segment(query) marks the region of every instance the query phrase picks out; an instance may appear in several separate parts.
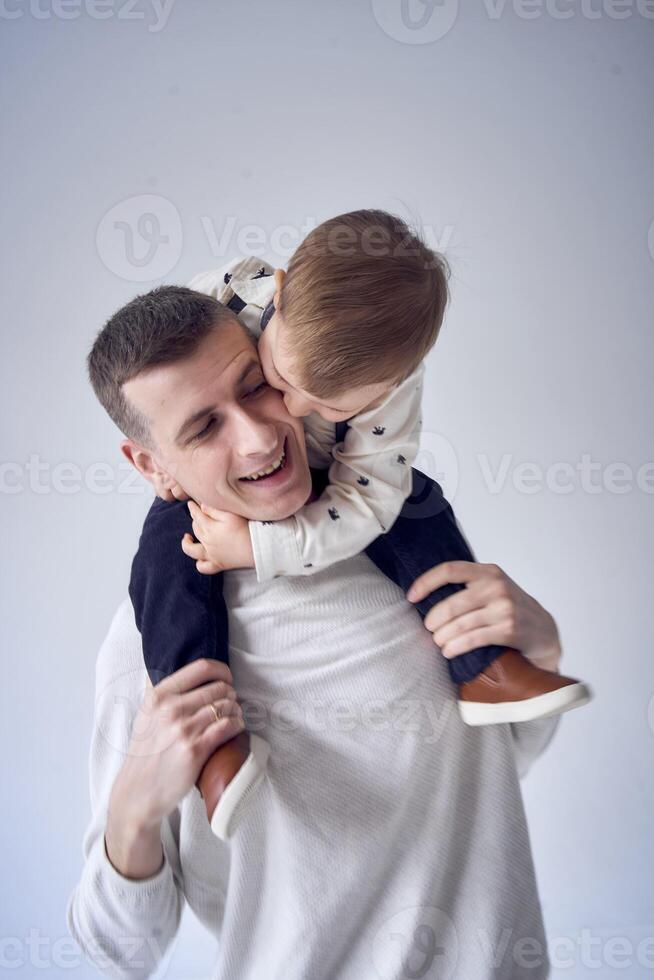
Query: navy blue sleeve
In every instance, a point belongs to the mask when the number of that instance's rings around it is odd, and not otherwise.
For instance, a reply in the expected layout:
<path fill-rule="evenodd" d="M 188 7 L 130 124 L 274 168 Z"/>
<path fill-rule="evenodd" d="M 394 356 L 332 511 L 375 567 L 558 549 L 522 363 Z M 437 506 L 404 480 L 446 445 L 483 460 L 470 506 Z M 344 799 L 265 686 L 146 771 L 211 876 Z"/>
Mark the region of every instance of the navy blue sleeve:
<path fill-rule="evenodd" d="M 388 531 L 380 536 L 367 547 L 366 553 L 379 569 L 406 592 L 417 577 L 437 564 L 452 560 L 475 561 L 468 545 L 457 525 L 452 508 L 445 498 L 440 485 L 417 469 L 412 468 L 412 491 L 397 519 Z M 491 644 L 447 660 L 453 682 L 458 683 L 473 679 L 507 648 Z M 423 617 L 435 604 L 464 588 L 462 584 L 455 583 L 446 585 L 430 593 L 423 601 L 414 604 Z"/>
<path fill-rule="evenodd" d="M 222 594 L 222 574 L 204 575 L 198 572 L 194 561 L 181 550 L 181 539 L 186 532 L 192 534 L 192 521 L 186 502 L 168 502 L 156 497 L 147 515 L 132 565 L 129 592 L 135 613 L 136 624 L 141 634 L 145 665 L 153 685 L 191 661 L 207 656 L 228 663 L 228 626 L 227 613 Z"/>

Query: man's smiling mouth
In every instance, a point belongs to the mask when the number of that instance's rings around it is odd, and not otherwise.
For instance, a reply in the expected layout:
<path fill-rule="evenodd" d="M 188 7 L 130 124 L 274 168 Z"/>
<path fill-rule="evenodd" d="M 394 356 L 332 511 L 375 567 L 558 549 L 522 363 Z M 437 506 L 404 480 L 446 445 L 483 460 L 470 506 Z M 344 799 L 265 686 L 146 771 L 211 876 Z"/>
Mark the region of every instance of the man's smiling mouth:
<path fill-rule="evenodd" d="M 266 479 L 282 469 L 283 469 L 286 463 L 286 438 L 280 456 L 269 466 L 248 476 L 239 479 L 243 481 L 254 482 L 258 482 Z"/>

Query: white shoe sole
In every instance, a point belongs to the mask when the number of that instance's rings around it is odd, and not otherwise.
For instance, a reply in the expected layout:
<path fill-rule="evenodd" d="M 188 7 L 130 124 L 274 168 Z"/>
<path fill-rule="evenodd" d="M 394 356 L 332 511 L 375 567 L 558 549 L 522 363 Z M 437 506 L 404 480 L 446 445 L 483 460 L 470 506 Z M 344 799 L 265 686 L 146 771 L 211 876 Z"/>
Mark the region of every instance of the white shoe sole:
<path fill-rule="evenodd" d="M 253 798 L 258 787 L 265 774 L 270 748 L 267 742 L 256 734 L 249 733 L 250 743 L 250 753 L 240 769 L 228 784 L 215 809 L 211 821 L 211 830 L 221 840 L 228 842 Z"/>
<path fill-rule="evenodd" d="M 493 703 L 458 701 L 459 711 L 463 721 L 467 724 L 473 726 L 534 720 L 561 713 L 583 705 L 592 699 L 593 695 L 591 688 L 582 682 L 578 682 L 532 698 L 511 702 Z"/>

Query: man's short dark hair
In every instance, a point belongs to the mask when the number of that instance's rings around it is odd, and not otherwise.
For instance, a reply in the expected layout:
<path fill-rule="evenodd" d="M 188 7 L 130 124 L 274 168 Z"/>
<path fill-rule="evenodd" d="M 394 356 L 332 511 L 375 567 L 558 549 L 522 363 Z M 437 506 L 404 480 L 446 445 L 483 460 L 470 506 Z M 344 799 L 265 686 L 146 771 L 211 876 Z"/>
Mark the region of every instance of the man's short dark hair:
<path fill-rule="evenodd" d="M 136 297 L 118 310 L 107 322 L 99 333 L 87 358 L 89 378 L 96 395 L 106 411 L 124 435 L 146 446 L 150 446 L 150 423 L 128 400 L 123 391 L 124 384 L 147 368 L 180 360 L 191 355 L 212 330 L 229 322 L 239 323 L 233 312 L 209 295 L 181 286 L 164 285 Z"/>

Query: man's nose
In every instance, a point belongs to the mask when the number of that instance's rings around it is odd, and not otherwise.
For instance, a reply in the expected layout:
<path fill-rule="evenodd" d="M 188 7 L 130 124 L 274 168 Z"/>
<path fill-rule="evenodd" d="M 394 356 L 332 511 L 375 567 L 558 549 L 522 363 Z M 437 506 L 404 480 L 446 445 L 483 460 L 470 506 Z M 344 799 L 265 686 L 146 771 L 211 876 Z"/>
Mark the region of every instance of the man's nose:
<path fill-rule="evenodd" d="M 238 453 L 242 456 L 267 458 L 279 448 L 282 434 L 274 422 L 256 419 L 244 412 L 237 423 L 235 434 L 235 442 Z"/>
<path fill-rule="evenodd" d="M 307 400 L 293 392 L 285 392 L 283 398 L 287 410 L 293 417 L 303 417 L 311 413 L 312 410 L 311 405 Z"/>

